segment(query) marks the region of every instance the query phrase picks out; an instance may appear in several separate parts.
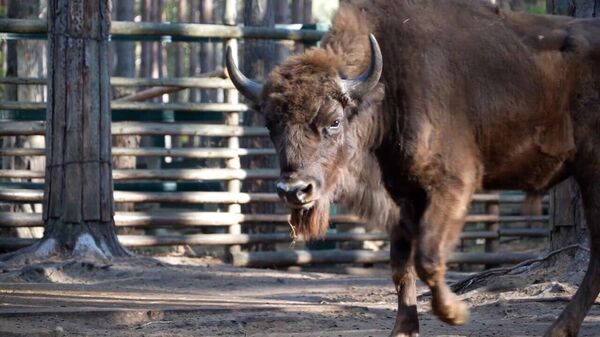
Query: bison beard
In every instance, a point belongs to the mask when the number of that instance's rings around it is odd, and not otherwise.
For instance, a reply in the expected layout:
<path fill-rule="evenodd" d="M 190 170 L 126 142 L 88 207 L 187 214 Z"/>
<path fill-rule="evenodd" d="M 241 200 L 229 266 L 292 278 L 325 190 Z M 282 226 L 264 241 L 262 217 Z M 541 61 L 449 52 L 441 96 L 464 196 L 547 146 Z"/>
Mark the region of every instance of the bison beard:
<path fill-rule="evenodd" d="M 330 202 L 324 198 L 317 199 L 312 208 L 306 209 L 292 209 L 290 223 L 293 227 L 293 229 L 297 234 L 301 234 L 305 240 L 320 239 L 324 237 L 329 226 L 329 214 Z"/>

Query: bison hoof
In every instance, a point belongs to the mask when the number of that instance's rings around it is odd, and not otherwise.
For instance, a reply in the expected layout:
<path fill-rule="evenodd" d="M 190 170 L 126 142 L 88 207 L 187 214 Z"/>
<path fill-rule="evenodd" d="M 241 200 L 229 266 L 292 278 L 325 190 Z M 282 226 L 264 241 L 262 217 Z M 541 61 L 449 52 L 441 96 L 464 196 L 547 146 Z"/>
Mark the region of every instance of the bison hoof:
<path fill-rule="evenodd" d="M 557 326 L 553 325 L 544 335 L 544 337 L 575 337 L 577 336 L 577 332 L 573 332 L 569 330 L 569 329 L 565 327 Z"/>
<path fill-rule="evenodd" d="M 411 333 L 399 332 L 392 332 L 390 335 L 390 337 L 419 337 L 419 333 L 415 332 Z"/>
<path fill-rule="evenodd" d="M 463 325 L 468 321 L 469 317 L 469 311 L 467 305 L 456 297 L 453 297 L 451 300 L 443 302 L 436 302 L 434 298 L 432 305 L 432 310 L 435 315 L 442 321 L 449 324 L 454 325 Z"/>

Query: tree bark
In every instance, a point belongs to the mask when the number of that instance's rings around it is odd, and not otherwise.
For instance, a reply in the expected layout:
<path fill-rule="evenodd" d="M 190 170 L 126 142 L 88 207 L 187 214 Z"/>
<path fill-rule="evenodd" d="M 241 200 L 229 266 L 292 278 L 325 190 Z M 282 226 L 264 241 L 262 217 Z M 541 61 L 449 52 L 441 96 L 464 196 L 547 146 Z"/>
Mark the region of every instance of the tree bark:
<path fill-rule="evenodd" d="M 152 64 L 152 77 L 157 78 L 163 77 L 164 71 L 164 66 L 163 49 L 160 42 L 152 42 L 152 58 L 154 62 Z M 162 16 L 163 0 L 152 0 L 151 9 L 151 18 L 150 18 L 152 22 L 159 22 L 163 21 Z M 162 98 L 158 98 L 157 101 L 162 101 Z"/>
<path fill-rule="evenodd" d="M 572 177 L 566 181 L 560 184 L 551 191 L 551 240 L 550 245 L 553 250 L 577 243 L 585 243 L 589 240 L 581 203 L 581 195 L 578 186 Z M 578 17 L 594 17 L 600 11 L 600 0 L 547 0 L 547 9 L 550 14 L 570 15 Z"/>
<path fill-rule="evenodd" d="M 174 71 L 175 77 L 182 77 L 184 72 L 185 59 L 184 54 L 183 47 L 183 43 L 179 42 L 174 42 L 176 43 L 172 43 L 172 48 L 174 56 Z M 177 13 L 177 22 L 185 22 L 187 18 L 188 14 L 188 0 L 178 0 Z M 183 92 L 179 91 L 172 95 L 171 96 L 174 100 L 178 102 L 182 101 L 183 97 Z"/>
<path fill-rule="evenodd" d="M 304 9 L 303 10 L 304 1 L 302 0 L 292 0 L 291 17 L 291 23 L 303 23 Z"/>
<path fill-rule="evenodd" d="M 150 78 L 152 75 L 152 66 L 153 62 L 152 55 L 152 42 L 147 42 L 145 41 L 141 43 L 141 57 L 140 70 L 139 77 L 146 78 Z M 151 21 L 151 0 L 140 0 L 140 10 L 142 21 L 147 22 Z"/>
<path fill-rule="evenodd" d="M 48 12 L 49 26 L 48 38 L 50 70 L 48 85 L 49 97 L 46 125 L 46 156 L 48 164 L 46 168 L 44 206 L 43 216 L 45 227 L 44 237 L 38 244 L 4 257 L 10 259 L 33 254 L 30 258 L 45 259 L 52 256 L 87 258 L 104 260 L 130 254 L 118 242 L 113 216 L 113 190 L 111 162 L 109 59 L 108 55 L 110 18 L 110 0 L 89 1 L 77 0 L 50 0 Z"/>
<path fill-rule="evenodd" d="M 304 6 L 303 4 L 304 14 L 304 23 L 314 23 L 312 11 L 312 0 L 304 0 Z"/>
<path fill-rule="evenodd" d="M 251 78 L 262 81 L 274 67 L 289 55 L 289 49 L 281 44 L 271 41 L 245 39 L 243 46 L 242 70 L 245 74 Z M 244 0 L 243 22 L 245 26 L 275 27 L 275 23 L 287 23 L 289 6 L 286 0 Z M 246 168 L 277 167 L 277 162 L 273 156 L 242 158 L 241 165 Z M 244 182 L 243 190 L 257 192 L 274 192 L 273 182 L 263 181 Z M 263 115 L 254 111 L 244 112 L 243 124 L 249 126 L 260 126 L 265 124 Z M 243 205 L 244 212 L 255 213 L 274 213 L 276 209 L 274 204 Z M 261 148 L 273 146 L 268 139 L 242 139 L 242 148 Z M 275 228 L 269 225 L 262 225 L 251 228 L 256 232 L 272 232 Z M 266 250 L 271 249 L 272 244 L 253 248 Z M 283 22 L 276 22 L 277 18 Z"/>
<path fill-rule="evenodd" d="M 200 44 L 200 73 L 206 73 L 214 70 L 216 66 L 216 54 L 215 42 L 207 41 Z M 200 23 L 211 24 L 215 23 L 214 8 L 213 0 L 200 0 Z M 203 89 L 200 94 L 201 98 L 201 102 L 205 103 L 216 102 L 217 98 L 216 91 L 213 89 Z"/>
<path fill-rule="evenodd" d="M 194 76 L 200 74 L 199 66 L 199 62 L 198 43 L 190 43 L 189 46 L 190 51 L 189 54 L 189 75 Z M 189 22 L 194 23 L 199 23 L 199 19 L 198 0 L 189 0 Z M 189 102 L 199 102 L 200 95 L 200 91 L 195 88 L 189 88 Z M 193 139 L 196 137 L 191 137 L 189 138 Z"/>
<path fill-rule="evenodd" d="M 119 41 L 115 43 L 116 63 L 114 68 L 114 72 L 116 76 L 135 77 L 135 43 L 132 41 Z M 119 21 L 134 21 L 134 0 L 116 0 L 116 19 Z"/>
<path fill-rule="evenodd" d="M 131 41 L 117 41 L 113 42 L 116 56 L 116 64 L 114 68 L 114 75 L 124 77 L 135 77 L 135 44 Z M 120 21 L 134 21 L 134 0 L 116 0 L 116 19 Z M 113 167 L 117 169 L 136 169 L 136 156 L 118 156 L 112 158 Z M 114 146 L 119 147 L 129 148 L 139 147 L 140 136 L 114 136 Z M 134 203 L 121 203 L 115 205 L 115 211 L 134 211 Z M 116 98 L 133 93 L 131 89 L 123 90 L 115 93 Z"/>

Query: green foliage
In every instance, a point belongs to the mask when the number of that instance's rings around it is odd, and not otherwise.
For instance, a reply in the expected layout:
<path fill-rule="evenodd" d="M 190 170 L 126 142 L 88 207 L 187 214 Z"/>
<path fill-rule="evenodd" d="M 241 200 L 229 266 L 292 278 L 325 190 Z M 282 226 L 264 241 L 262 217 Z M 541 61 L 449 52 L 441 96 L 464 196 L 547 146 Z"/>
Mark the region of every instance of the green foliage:
<path fill-rule="evenodd" d="M 526 12 L 533 14 L 537 14 L 539 15 L 546 14 L 546 2 L 545 0 L 537 1 L 539 0 L 536 0 L 532 1 L 527 1 L 526 6 Z"/>

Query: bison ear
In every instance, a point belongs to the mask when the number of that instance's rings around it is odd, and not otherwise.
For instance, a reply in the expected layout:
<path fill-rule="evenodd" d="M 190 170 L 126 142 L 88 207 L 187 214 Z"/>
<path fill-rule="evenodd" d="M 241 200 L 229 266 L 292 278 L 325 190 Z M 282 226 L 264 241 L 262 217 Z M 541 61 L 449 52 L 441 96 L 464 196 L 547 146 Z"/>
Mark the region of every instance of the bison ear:
<path fill-rule="evenodd" d="M 345 91 L 353 98 L 361 98 L 375 88 L 379 81 L 382 73 L 383 63 L 381 51 L 377 41 L 373 34 L 370 34 L 369 37 L 371 53 L 371 58 L 369 66 L 367 70 L 356 78 L 351 80 L 342 80 Z"/>
<path fill-rule="evenodd" d="M 260 104 L 260 95 L 262 91 L 262 84 L 251 80 L 246 77 L 239 69 L 236 65 L 233 58 L 231 47 L 228 46 L 226 53 L 226 66 L 229 77 L 238 91 L 248 99 L 257 105 Z"/>

